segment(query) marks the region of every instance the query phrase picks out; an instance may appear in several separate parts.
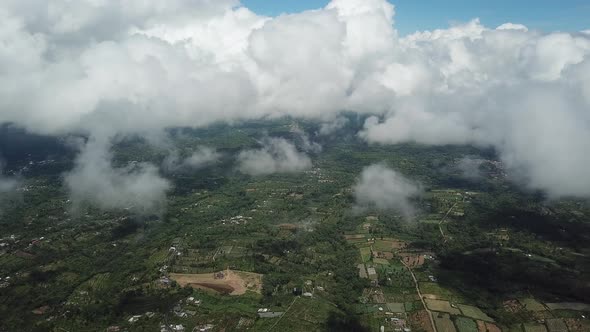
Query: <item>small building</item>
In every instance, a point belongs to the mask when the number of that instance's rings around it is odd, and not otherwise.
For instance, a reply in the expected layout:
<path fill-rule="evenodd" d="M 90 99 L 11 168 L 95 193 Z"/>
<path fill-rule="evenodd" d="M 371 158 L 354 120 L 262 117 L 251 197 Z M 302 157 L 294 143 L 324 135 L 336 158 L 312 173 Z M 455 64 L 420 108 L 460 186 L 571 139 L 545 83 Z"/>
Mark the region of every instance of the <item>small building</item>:
<path fill-rule="evenodd" d="M 204 325 L 196 326 L 194 330 L 194 331 L 205 332 L 209 331 L 213 329 L 214 325 L 210 324 L 206 324 Z"/>

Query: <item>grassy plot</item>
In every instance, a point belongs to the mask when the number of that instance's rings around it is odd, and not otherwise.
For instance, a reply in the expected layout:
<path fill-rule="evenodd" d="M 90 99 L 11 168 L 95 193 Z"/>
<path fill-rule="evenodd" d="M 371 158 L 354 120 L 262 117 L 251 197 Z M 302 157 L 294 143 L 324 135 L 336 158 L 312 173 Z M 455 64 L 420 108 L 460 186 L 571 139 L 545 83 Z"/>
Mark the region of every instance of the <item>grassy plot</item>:
<path fill-rule="evenodd" d="M 442 299 L 447 300 L 454 302 L 465 302 L 465 300 L 462 296 L 451 290 L 443 287 L 436 283 L 430 282 L 420 282 L 420 289 L 423 294 L 431 294 L 435 295 L 438 299 Z"/>
<path fill-rule="evenodd" d="M 545 325 L 540 324 L 526 323 L 528 324 L 523 324 L 525 332 L 547 332 Z"/>
<path fill-rule="evenodd" d="M 157 250 L 152 253 L 147 261 L 147 264 L 151 266 L 155 266 L 160 265 L 167 261 L 169 254 L 170 253 L 168 249 L 160 249 L 162 250 Z"/>
<path fill-rule="evenodd" d="M 563 319 L 547 319 L 546 322 L 547 327 L 550 332 L 564 332 L 568 331 L 567 327 Z"/>
<path fill-rule="evenodd" d="M 458 330 L 458 332 L 478 332 L 477 324 L 471 319 L 464 317 L 459 316 L 455 318 L 455 323 Z"/>
<path fill-rule="evenodd" d="M 405 311 L 404 303 L 387 303 L 387 307 L 390 312 L 399 313 L 404 313 Z"/>
<path fill-rule="evenodd" d="M 371 249 L 368 247 L 364 247 L 359 249 L 361 257 L 363 263 L 370 261 L 371 257 Z"/>
<path fill-rule="evenodd" d="M 406 312 L 410 312 L 423 309 L 423 305 L 421 301 L 412 301 L 410 302 L 406 302 L 404 303 L 404 307 Z"/>
<path fill-rule="evenodd" d="M 547 307 L 552 310 L 567 310 L 586 311 L 590 311 L 590 306 L 589 304 L 581 303 L 565 302 L 561 302 L 563 303 L 546 303 Z"/>
<path fill-rule="evenodd" d="M 487 321 L 489 322 L 493 322 L 494 320 L 486 314 L 480 309 L 476 307 L 467 305 L 459 304 L 458 307 L 465 316 L 479 320 Z"/>
<path fill-rule="evenodd" d="M 384 265 L 388 265 L 390 264 L 388 260 L 386 259 L 378 258 L 374 258 L 373 261 L 376 264 Z"/>
<path fill-rule="evenodd" d="M 456 329 L 451 319 L 450 320 L 450 315 L 445 313 L 434 313 L 433 316 L 437 330 L 437 331 L 442 332 L 456 332 Z"/>
<path fill-rule="evenodd" d="M 425 299 L 425 301 L 429 309 L 434 311 L 443 312 L 449 313 L 455 315 L 460 315 L 461 313 L 458 308 L 453 308 L 449 302 L 450 301 L 439 300 L 429 299 Z"/>
<path fill-rule="evenodd" d="M 96 295 L 101 293 L 108 287 L 109 283 L 110 273 L 104 273 L 102 274 L 98 274 L 94 276 L 85 282 L 79 285 L 70 295 L 67 302 L 69 304 L 78 305 L 91 303 Z"/>
<path fill-rule="evenodd" d="M 520 301 L 525 308 L 526 310 L 533 311 L 543 311 L 547 309 L 539 302 L 532 298 L 521 299 Z"/>
<path fill-rule="evenodd" d="M 383 324 L 382 318 L 379 317 L 373 314 L 367 314 L 359 317 L 359 320 L 362 325 L 362 326 L 366 328 L 366 331 L 380 331 L 380 326 L 384 325 Z"/>

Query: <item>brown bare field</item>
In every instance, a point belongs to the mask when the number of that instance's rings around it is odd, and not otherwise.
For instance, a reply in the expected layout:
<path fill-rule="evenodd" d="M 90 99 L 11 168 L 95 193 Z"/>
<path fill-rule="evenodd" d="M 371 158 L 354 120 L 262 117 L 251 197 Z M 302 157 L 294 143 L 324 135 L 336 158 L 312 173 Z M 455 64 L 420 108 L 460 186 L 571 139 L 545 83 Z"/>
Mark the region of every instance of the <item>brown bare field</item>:
<path fill-rule="evenodd" d="M 202 283 L 197 283 L 193 284 L 191 283 L 190 285 L 195 288 L 199 288 L 205 290 L 212 290 L 218 293 L 226 295 L 231 294 L 236 290 L 233 287 L 228 284 L 212 283 L 208 283 L 204 282 Z"/>
<path fill-rule="evenodd" d="M 262 281 L 262 275 L 248 272 L 225 270 L 223 273 L 223 278 L 214 278 L 217 273 L 193 274 L 185 274 L 171 273 L 170 278 L 175 281 L 182 287 L 189 285 L 190 287 L 214 291 L 221 294 L 238 295 L 243 295 L 249 290 L 257 293 L 261 293 Z"/>
<path fill-rule="evenodd" d="M 424 255 L 420 254 L 412 253 L 402 253 L 398 254 L 401 256 L 405 264 L 411 267 L 415 267 L 420 266 L 424 264 Z"/>
<path fill-rule="evenodd" d="M 477 324 L 478 332 L 502 332 L 500 328 L 496 325 L 492 323 L 485 322 L 480 320 L 477 320 L 476 322 Z"/>
<path fill-rule="evenodd" d="M 437 295 L 433 294 L 422 294 L 423 298 L 428 299 L 434 300 L 439 299 Z"/>
<path fill-rule="evenodd" d="M 488 332 L 502 332 L 502 330 L 496 325 L 492 323 L 486 322 L 485 325 L 487 329 Z"/>
<path fill-rule="evenodd" d="M 487 332 L 487 326 L 486 328 L 485 322 L 478 320 L 476 322 L 477 324 L 478 332 Z"/>
<path fill-rule="evenodd" d="M 505 310 L 509 312 L 514 313 L 518 312 L 524 309 L 524 306 L 517 300 L 511 299 L 513 300 L 508 300 L 503 302 L 503 306 Z"/>
<path fill-rule="evenodd" d="M 408 320 L 409 318 L 409 323 L 413 330 L 419 330 L 429 332 L 433 332 L 433 331 L 431 323 L 428 312 L 425 310 L 418 310 L 420 311 L 416 311 L 409 315 Z"/>
<path fill-rule="evenodd" d="M 573 318 L 565 318 L 564 320 L 570 332 L 577 332 L 590 331 L 590 323 L 589 321 L 585 319 Z"/>
<path fill-rule="evenodd" d="M 298 225 L 294 224 L 284 223 L 284 224 L 277 225 L 280 229 L 294 231 L 298 229 Z"/>

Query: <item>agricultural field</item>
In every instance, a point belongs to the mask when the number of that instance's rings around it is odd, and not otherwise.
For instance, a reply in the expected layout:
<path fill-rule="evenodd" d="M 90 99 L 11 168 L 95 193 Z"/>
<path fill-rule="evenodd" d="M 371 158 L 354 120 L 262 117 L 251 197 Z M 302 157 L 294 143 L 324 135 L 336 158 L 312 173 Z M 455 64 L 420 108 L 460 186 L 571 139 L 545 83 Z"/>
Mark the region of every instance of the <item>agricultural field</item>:
<path fill-rule="evenodd" d="M 559 319 L 555 318 L 557 319 L 547 319 L 546 321 L 546 325 L 549 332 L 567 332 L 568 330 L 567 326 L 564 321 L 563 319 Z"/>
<path fill-rule="evenodd" d="M 394 313 L 403 313 L 405 312 L 405 308 L 404 303 L 387 303 L 387 306 L 388 310 Z"/>
<path fill-rule="evenodd" d="M 478 329 L 480 325 L 483 322 L 485 329 L 480 329 L 480 332 L 484 331 L 491 332 L 501 332 L 502 330 L 495 324 L 487 322 L 478 321 Z"/>
<path fill-rule="evenodd" d="M 303 332 L 310 331 L 324 331 L 325 323 L 329 314 L 333 309 L 333 305 L 319 298 L 297 298 L 285 308 L 285 312 L 280 318 L 266 319 L 261 319 L 257 320 L 254 329 L 264 331 L 299 331 Z"/>
<path fill-rule="evenodd" d="M 547 332 L 547 329 L 545 325 L 541 324 L 529 323 L 525 323 L 527 324 L 523 324 L 523 328 L 525 332 Z"/>
<path fill-rule="evenodd" d="M 361 247 L 359 250 L 362 262 L 365 263 L 369 262 L 371 259 L 371 248 L 369 247 Z"/>
<path fill-rule="evenodd" d="M 404 303 L 404 307 L 406 312 L 411 312 L 424 309 L 423 305 L 421 301 L 412 301 L 410 302 L 406 302 Z"/>
<path fill-rule="evenodd" d="M 463 315 L 473 319 L 485 321 L 489 322 L 493 322 L 494 320 L 478 308 L 473 306 L 458 304 L 457 306 L 461 311 Z"/>
<path fill-rule="evenodd" d="M 566 310 L 585 311 L 590 312 L 590 304 L 580 303 L 562 302 L 564 303 L 545 303 L 546 306 L 551 310 Z"/>
<path fill-rule="evenodd" d="M 448 313 L 454 315 L 460 315 L 461 311 L 455 307 L 452 307 L 450 302 L 449 301 L 441 300 L 425 299 L 426 304 L 428 308 L 429 309 L 433 311 L 443 312 Z"/>
<path fill-rule="evenodd" d="M 579 319 L 571 318 L 566 318 L 564 320 L 570 332 L 577 332 L 590 331 L 590 323 L 587 319 L 583 319 L 577 318 Z"/>
<path fill-rule="evenodd" d="M 373 258 L 372 261 L 373 263 L 381 265 L 390 265 L 390 263 L 387 259 L 377 258 Z"/>
<path fill-rule="evenodd" d="M 465 301 L 464 297 L 459 293 L 451 289 L 444 287 L 437 283 L 431 282 L 420 282 L 420 289 L 423 294 L 430 294 L 434 295 L 436 299 L 444 300 L 448 300 L 454 303 L 464 303 Z"/>
<path fill-rule="evenodd" d="M 464 317 L 460 316 L 456 316 L 455 318 L 454 316 L 454 322 L 457 328 L 457 332 L 478 332 L 478 328 L 476 322 L 471 319 Z"/>
<path fill-rule="evenodd" d="M 431 323 L 428 312 L 425 310 L 418 310 L 420 311 L 415 311 L 409 314 L 408 317 L 409 326 L 414 330 L 424 331 L 429 332 L 434 332 Z"/>
<path fill-rule="evenodd" d="M 545 306 L 543 304 L 532 298 L 527 298 L 519 300 L 524 307 L 524 309 L 531 311 L 543 311 L 547 310 Z"/>
<path fill-rule="evenodd" d="M 437 330 L 437 331 L 442 332 L 456 332 L 456 329 L 454 325 L 452 320 L 450 318 L 449 314 L 443 313 L 434 313 L 433 316 Z"/>
<path fill-rule="evenodd" d="M 390 238 L 386 238 L 380 239 L 376 239 L 374 244 L 373 245 L 374 250 L 379 251 L 392 252 L 396 252 L 403 249 L 407 247 L 408 243 L 404 241 L 396 239 Z"/>

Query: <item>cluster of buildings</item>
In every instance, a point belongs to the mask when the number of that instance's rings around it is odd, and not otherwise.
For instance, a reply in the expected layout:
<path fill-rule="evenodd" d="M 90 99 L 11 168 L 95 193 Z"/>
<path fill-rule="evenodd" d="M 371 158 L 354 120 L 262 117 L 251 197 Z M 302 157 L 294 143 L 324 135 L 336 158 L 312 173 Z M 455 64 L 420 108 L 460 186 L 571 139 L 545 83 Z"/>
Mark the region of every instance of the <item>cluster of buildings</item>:
<path fill-rule="evenodd" d="M 245 217 L 241 215 L 237 215 L 239 216 L 235 216 L 228 219 L 222 219 L 221 221 L 222 225 L 227 225 L 225 224 L 234 225 L 243 225 L 248 223 L 248 220 L 252 220 L 254 218 L 250 217 Z"/>

